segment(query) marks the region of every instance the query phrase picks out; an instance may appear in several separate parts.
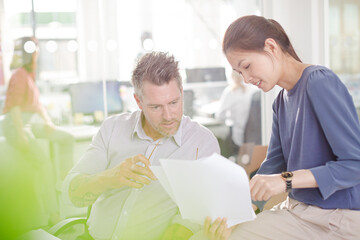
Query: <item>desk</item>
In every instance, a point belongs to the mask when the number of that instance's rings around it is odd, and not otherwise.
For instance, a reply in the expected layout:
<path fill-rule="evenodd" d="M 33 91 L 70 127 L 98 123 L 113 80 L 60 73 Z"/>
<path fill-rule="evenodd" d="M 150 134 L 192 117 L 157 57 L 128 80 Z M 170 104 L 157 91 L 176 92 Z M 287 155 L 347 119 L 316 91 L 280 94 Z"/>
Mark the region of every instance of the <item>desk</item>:
<path fill-rule="evenodd" d="M 89 125 L 63 125 L 65 126 L 60 126 L 61 129 L 70 133 L 74 136 L 76 142 L 87 141 L 91 141 L 93 136 L 97 133 L 100 127 L 101 126 Z"/>

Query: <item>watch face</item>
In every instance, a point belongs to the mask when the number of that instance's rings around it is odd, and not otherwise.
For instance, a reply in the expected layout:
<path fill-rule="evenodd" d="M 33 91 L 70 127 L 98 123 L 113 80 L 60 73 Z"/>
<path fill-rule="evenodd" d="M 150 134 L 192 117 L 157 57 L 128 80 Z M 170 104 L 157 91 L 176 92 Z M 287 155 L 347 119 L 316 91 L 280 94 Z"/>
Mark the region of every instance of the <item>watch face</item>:
<path fill-rule="evenodd" d="M 282 175 L 282 177 L 287 178 L 294 176 L 293 175 L 293 173 L 291 172 L 283 172 Z"/>

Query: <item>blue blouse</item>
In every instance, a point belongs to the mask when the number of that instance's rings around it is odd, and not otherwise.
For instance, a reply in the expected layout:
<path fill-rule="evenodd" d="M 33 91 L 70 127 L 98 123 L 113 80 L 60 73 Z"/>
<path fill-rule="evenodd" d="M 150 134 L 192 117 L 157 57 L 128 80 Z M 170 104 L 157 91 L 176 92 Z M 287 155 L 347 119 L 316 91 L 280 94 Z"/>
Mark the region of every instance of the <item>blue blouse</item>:
<path fill-rule="evenodd" d="M 360 210 L 360 124 L 352 98 L 344 84 L 331 70 L 321 66 L 309 66 L 304 71 L 300 79 L 291 91 L 282 90 L 274 101 L 273 108 L 273 117 L 272 134 L 266 159 L 261 166 L 258 172 L 260 174 L 268 174 L 279 173 L 283 171 L 293 171 L 301 169 L 308 169 L 313 173 L 319 188 L 293 189 L 289 196 L 299 201 L 326 209 L 333 209 L 338 208 Z"/>

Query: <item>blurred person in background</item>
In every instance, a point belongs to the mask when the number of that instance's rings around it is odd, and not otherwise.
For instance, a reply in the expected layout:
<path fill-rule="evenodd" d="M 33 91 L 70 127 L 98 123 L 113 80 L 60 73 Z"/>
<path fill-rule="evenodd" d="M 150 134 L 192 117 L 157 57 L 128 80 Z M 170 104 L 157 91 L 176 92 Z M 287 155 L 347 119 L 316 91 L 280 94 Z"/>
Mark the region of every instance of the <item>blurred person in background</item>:
<path fill-rule="evenodd" d="M 219 108 L 216 114 L 216 118 L 223 120 L 231 127 L 231 130 L 228 137 L 226 146 L 227 150 L 221 154 L 227 158 L 228 157 L 236 155 L 238 152 L 240 147 L 244 142 L 245 129 L 249 116 L 250 109 L 252 96 L 256 89 L 251 86 L 245 85 L 243 79 L 241 75 L 235 71 L 232 71 L 232 81 L 230 85 L 225 88 L 221 96 L 220 101 Z"/>
<path fill-rule="evenodd" d="M 10 169 L 15 170 L 15 176 L 11 175 L 16 181 L 9 182 L 6 188 L 6 193 L 11 206 L 7 209 L 9 213 L 14 220 L 14 228 L 20 227 L 19 231 L 37 228 L 59 221 L 55 184 L 55 171 L 50 159 L 45 153 L 46 152 L 36 140 L 36 138 L 42 138 L 58 143 L 60 156 L 55 156 L 61 167 L 60 171 L 63 177 L 67 174 L 63 166 L 67 165 L 68 171 L 71 166 L 68 166 L 72 161 L 74 139 L 71 134 L 61 130 L 54 125 L 46 111 L 45 107 L 39 102 L 39 90 L 35 83 L 38 53 L 39 49 L 37 38 L 29 37 L 23 37 L 15 40 L 14 53 L 11 68 L 13 70 L 8 87 L 3 111 L 4 117 L 2 125 L 4 135 L 9 146 L 6 152 L 3 152 L 1 162 L 10 161 L 14 164 L 7 165 Z M 23 212 L 19 211 L 23 206 L 28 206 Z"/>

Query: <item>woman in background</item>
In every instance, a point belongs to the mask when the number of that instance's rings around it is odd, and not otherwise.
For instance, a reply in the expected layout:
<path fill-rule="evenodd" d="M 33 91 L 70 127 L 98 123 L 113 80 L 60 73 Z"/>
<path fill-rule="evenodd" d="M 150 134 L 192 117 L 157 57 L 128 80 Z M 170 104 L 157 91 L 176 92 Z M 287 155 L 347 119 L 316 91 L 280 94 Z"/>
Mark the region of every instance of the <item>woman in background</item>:
<path fill-rule="evenodd" d="M 223 42 L 223 51 L 233 69 L 241 74 L 246 82 L 256 86 L 267 93 L 277 85 L 283 88 L 273 103 L 273 118 L 272 133 L 267 156 L 256 175 L 250 181 L 250 192 L 253 200 L 265 201 L 275 195 L 285 192 L 289 193 L 287 200 L 277 205 L 273 209 L 259 213 L 256 220 L 240 224 L 232 230 L 231 239 L 360 239 L 360 232 L 357 228 L 360 224 L 360 124 L 352 98 L 347 89 L 335 73 L 325 67 L 302 63 L 293 48 L 285 32 L 277 21 L 258 16 L 244 16 L 233 22 L 226 31 Z M 212 225 L 208 218 L 205 222 L 205 234 L 211 239 L 227 239 L 232 229 L 227 229 L 224 219 L 217 219 Z"/>
<path fill-rule="evenodd" d="M 15 158 L 18 168 L 19 184 L 12 187 L 17 188 L 24 182 L 32 188 L 27 190 L 34 199 L 27 199 L 26 195 L 12 196 L 16 199 L 13 203 L 15 208 L 21 207 L 21 201 L 28 201 L 25 205 L 31 205 L 31 211 L 36 218 L 25 223 L 30 226 L 21 226 L 25 229 L 42 227 L 57 221 L 58 215 L 58 209 L 56 196 L 54 167 L 42 148 L 35 139 L 42 138 L 58 143 L 60 155 L 55 156 L 60 165 L 68 163 L 72 164 L 73 146 L 74 139 L 72 135 L 55 127 L 47 113 L 44 106 L 39 102 L 39 90 L 36 85 L 35 80 L 38 52 L 39 48 L 37 39 L 30 37 L 24 37 L 16 40 L 11 68 L 14 69 L 8 87 L 3 112 L 5 116 L 3 123 L 3 132 L 8 144 L 16 151 L 8 154 L 12 157 L 14 152 L 17 153 Z M 28 218 L 27 214 L 22 214 L 26 216 L 16 216 L 20 218 Z M 28 202 L 34 201 L 32 205 Z M 18 219 L 20 225 L 22 220 Z M 63 176 L 67 175 L 64 171 Z"/>
<path fill-rule="evenodd" d="M 230 150 L 227 155 L 221 154 L 226 157 L 233 156 L 237 154 L 240 147 L 244 142 L 244 138 L 245 128 L 249 115 L 250 108 L 252 95 L 254 93 L 254 89 L 250 86 L 244 84 L 243 79 L 241 75 L 235 71 L 232 71 L 232 83 L 224 89 L 220 99 L 220 103 L 219 108 L 216 114 L 216 118 L 226 121 L 230 121 L 231 130 L 229 138 L 230 142 L 229 146 Z"/>

